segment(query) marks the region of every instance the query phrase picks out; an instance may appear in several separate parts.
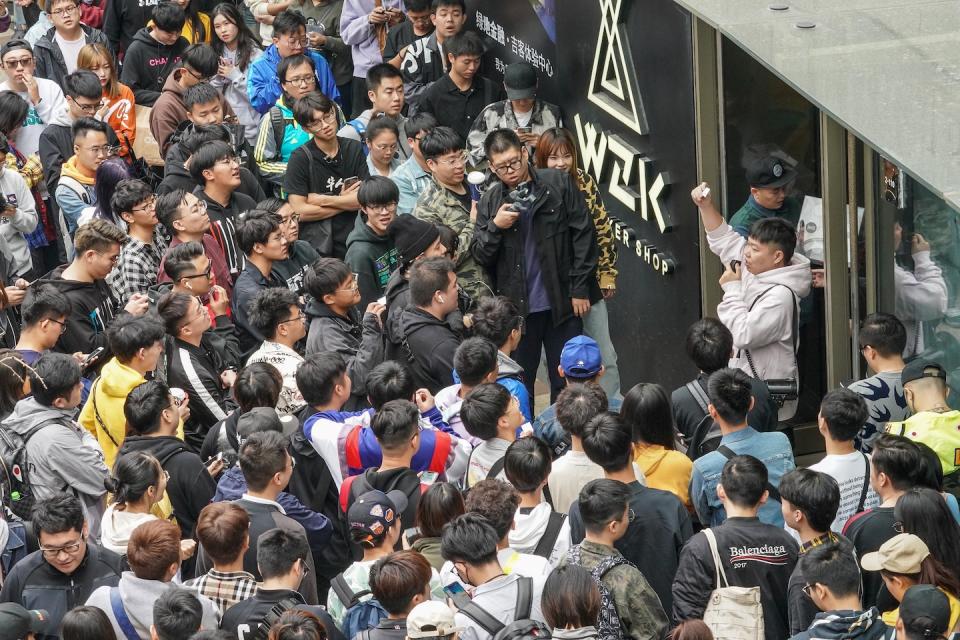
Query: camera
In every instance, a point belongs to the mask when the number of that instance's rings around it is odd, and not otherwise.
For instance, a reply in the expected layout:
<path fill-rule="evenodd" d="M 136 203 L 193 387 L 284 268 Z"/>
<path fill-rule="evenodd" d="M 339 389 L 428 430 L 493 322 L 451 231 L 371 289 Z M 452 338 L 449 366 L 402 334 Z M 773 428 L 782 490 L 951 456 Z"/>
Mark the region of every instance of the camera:
<path fill-rule="evenodd" d="M 1 192 L 0 194 L 0 211 L 2 211 L 6 209 L 9 205 L 10 204 L 6 198 Z"/>
<path fill-rule="evenodd" d="M 536 200 L 536 196 L 531 188 L 530 182 L 526 182 L 519 185 L 509 192 L 508 196 L 508 200 L 512 203 L 510 209 L 521 214 L 525 213 L 532 204 Z"/>
<path fill-rule="evenodd" d="M 799 392 L 798 381 L 795 379 L 769 379 L 765 381 L 771 398 L 782 408 L 786 402 L 798 399 Z"/>

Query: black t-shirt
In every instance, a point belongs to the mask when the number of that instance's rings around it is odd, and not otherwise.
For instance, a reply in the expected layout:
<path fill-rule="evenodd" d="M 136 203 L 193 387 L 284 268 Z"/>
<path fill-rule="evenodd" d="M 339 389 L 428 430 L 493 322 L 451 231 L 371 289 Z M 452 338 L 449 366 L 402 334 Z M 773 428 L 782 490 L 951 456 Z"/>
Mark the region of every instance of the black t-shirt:
<path fill-rule="evenodd" d="M 859 561 L 867 553 L 878 551 L 881 545 L 896 535 L 895 524 L 894 507 L 878 507 L 853 516 L 845 525 L 843 533 L 853 544 Z M 862 570 L 863 598 L 863 608 L 877 606 L 882 611 L 888 611 L 896 607 L 896 603 L 891 597 L 884 586 L 880 572 Z"/>
<path fill-rule="evenodd" d="M 470 130 L 475 119 L 483 109 L 492 103 L 502 100 L 505 96 L 502 86 L 478 75 L 474 77 L 471 88 L 465 92 L 461 91 L 447 74 L 425 89 L 419 100 L 420 111 L 430 113 L 435 116 L 439 124 L 454 129 L 462 138 L 467 139 Z"/>
<path fill-rule="evenodd" d="M 451 192 L 458 200 L 461 205 L 469 212 L 472 207 L 472 195 L 468 184 L 465 182 L 463 186 L 465 187 L 466 191 L 463 195 L 452 191 Z M 464 248 L 460 248 L 461 252 L 465 249 Z"/>
<path fill-rule="evenodd" d="M 422 36 L 415 35 L 412 22 L 408 19 L 403 22 L 393 27 L 389 30 L 385 47 L 383 51 L 383 60 L 388 61 L 397 56 L 402 49 L 422 37 L 427 37 L 429 34 Z"/>
<path fill-rule="evenodd" d="M 379 622 L 377 626 L 370 630 L 370 640 L 404 640 L 406 637 L 406 619 L 392 620 L 388 618 L 384 618 Z"/>
<path fill-rule="evenodd" d="M 236 603 L 225 612 L 219 627 L 236 637 L 248 639 L 253 636 L 272 608 L 285 599 L 295 603 L 290 609 L 304 610 L 312 613 L 318 617 L 326 632 L 328 640 L 345 640 L 343 635 L 323 607 L 306 605 L 301 595 L 294 591 L 280 589 L 272 590 L 261 589 L 252 597 Z"/>
<path fill-rule="evenodd" d="M 338 137 L 339 147 L 336 157 L 328 157 L 319 149 L 314 141 L 309 141 L 294 151 L 289 160 L 283 186 L 288 194 L 303 196 L 313 193 L 323 195 L 339 195 L 345 178 L 356 177 L 363 180 L 369 177 L 369 171 L 360 142 Z M 354 227 L 358 211 L 353 210 L 342 212 L 326 220 L 300 223 L 300 239 L 308 242 L 322 255 L 343 259 L 346 252 L 346 239 Z"/>

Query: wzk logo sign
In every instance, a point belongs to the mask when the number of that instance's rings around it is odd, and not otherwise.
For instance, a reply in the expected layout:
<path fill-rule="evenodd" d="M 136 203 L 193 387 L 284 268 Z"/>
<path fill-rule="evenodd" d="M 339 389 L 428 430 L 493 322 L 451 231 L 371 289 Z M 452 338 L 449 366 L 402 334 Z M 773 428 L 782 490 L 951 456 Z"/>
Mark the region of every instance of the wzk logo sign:
<path fill-rule="evenodd" d="M 588 93 L 589 100 L 640 135 L 648 134 L 648 129 L 644 109 L 633 79 L 635 75 L 625 28 L 622 24 L 621 13 L 624 0 L 600 0 L 602 14 L 601 23 Z"/>

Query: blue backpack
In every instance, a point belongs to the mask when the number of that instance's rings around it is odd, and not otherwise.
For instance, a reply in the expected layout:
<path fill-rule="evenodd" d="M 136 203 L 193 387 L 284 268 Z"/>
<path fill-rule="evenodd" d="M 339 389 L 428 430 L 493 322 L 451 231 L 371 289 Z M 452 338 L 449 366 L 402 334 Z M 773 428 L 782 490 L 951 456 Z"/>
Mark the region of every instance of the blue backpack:
<path fill-rule="evenodd" d="M 346 613 L 341 626 L 341 630 L 347 640 L 353 640 L 360 633 L 362 640 L 367 640 L 369 630 L 377 626 L 381 620 L 388 617 L 388 613 L 378 601 L 373 597 L 360 601 L 363 597 L 372 594 L 368 588 L 354 593 L 341 573 L 331 581 L 331 587 L 337 596 L 346 607 Z"/>

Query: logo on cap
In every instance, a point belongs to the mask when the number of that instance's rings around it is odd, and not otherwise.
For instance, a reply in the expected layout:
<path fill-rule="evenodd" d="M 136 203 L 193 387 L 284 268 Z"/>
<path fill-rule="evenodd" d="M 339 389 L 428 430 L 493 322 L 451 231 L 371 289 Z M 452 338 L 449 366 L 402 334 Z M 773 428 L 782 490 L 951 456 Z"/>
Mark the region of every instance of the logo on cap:
<path fill-rule="evenodd" d="M 775 163 L 772 169 L 773 174 L 777 179 L 783 175 L 783 166 L 779 163 Z"/>

